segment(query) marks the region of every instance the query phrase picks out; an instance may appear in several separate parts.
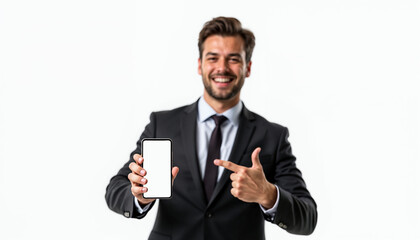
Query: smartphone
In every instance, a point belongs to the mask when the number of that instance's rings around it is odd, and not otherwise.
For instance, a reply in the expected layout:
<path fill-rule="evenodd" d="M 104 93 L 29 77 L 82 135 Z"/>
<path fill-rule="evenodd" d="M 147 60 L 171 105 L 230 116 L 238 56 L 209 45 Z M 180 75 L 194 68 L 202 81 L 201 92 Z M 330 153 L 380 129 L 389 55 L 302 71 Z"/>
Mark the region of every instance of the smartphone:
<path fill-rule="evenodd" d="M 142 195 L 145 198 L 152 198 L 154 199 L 158 198 L 160 199 L 171 198 L 172 194 L 172 143 L 171 139 L 165 138 L 146 138 L 142 140 L 141 149 L 142 155 L 144 159 L 142 166 L 147 172 L 145 177 L 148 181 L 145 187 L 147 187 L 148 191 Z"/>

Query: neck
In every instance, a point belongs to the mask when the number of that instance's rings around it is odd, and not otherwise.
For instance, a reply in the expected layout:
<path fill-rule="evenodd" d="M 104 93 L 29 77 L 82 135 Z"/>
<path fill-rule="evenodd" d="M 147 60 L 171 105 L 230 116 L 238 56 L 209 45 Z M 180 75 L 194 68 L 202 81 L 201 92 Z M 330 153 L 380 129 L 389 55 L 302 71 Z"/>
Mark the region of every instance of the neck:
<path fill-rule="evenodd" d="M 205 92 L 203 96 L 205 101 L 219 114 L 224 112 L 235 106 L 239 102 L 240 98 L 239 94 L 238 94 L 234 97 L 232 99 L 222 100 L 215 99 L 207 94 L 207 92 Z"/>

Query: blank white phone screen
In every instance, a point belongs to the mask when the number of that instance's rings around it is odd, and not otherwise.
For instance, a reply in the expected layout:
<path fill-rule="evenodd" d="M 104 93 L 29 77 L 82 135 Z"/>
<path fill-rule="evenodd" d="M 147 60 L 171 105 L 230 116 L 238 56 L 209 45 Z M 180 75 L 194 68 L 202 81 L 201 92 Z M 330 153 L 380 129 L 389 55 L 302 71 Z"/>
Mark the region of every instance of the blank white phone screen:
<path fill-rule="evenodd" d="M 143 139 L 142 144 L 142 152 L 144 160 L 143 164 L 143 168 L 147 171 L 145 178 L 148 180 L 145 186 L 149 189 L 144 195 L 145 198 L 170 198 L 172 191 L 172 178 L 171 174 L 172 164 L 172 148 L 170 139 Z"/>

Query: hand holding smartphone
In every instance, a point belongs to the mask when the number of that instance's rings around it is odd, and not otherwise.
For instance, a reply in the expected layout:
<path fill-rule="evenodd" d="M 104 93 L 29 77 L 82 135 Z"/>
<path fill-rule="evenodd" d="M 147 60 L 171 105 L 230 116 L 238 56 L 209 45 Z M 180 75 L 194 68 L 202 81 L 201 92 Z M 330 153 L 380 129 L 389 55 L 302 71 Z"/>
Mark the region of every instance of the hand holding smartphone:
<path fill-rule="evenodd" d="M 144 160 L 142 166 L 147 172 L 147 176 L 146 177 L 148 181 L 147 184 L 148 191 L 142 195 L 147 199 L 160 199 L 171 198 L 172 194 L 172 143 L 171 139 L 163 138 L 146 138 L 142 140 L 142 146 L 141 150 Z"/>

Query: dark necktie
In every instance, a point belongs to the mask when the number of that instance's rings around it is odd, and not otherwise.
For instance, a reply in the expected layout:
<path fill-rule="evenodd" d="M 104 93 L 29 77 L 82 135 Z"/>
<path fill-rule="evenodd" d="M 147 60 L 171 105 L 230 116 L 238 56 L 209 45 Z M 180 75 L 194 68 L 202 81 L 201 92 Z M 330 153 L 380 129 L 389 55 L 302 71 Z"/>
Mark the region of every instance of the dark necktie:
<path fill-rule="evenodd" d="M 207 199 L 209 201 L 212 195 L 215 186 L 217 182 L 218 170 L 218 166 L 214 165 L 213 161 L 220 158 L 220 148 L 222 141 L 222 137 L 220 125 L 228 118 L 221 116 L 213 115 L 212 117 L 216 125 L 211 135 L 211 136 L 208 148 L 208 153 L 205 171 L 204 180 L 204 186 Z"/>

